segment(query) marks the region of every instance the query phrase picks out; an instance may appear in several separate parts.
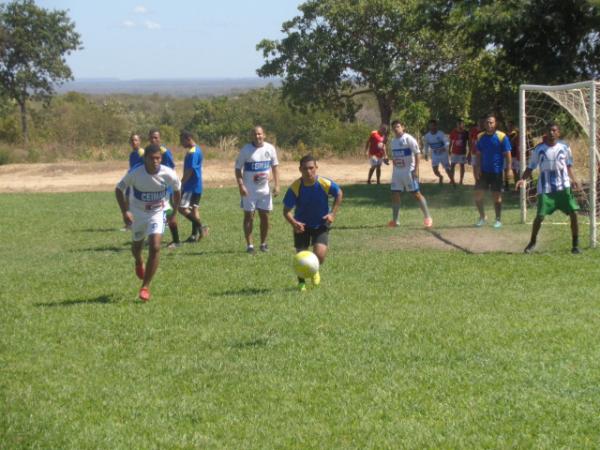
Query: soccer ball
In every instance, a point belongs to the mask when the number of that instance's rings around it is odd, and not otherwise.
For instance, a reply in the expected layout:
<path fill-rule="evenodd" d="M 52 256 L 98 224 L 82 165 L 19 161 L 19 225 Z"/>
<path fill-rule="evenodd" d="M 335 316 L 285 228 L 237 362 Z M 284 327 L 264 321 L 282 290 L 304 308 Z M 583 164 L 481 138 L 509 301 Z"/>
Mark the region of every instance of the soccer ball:
<path fill-rule="evenodd" d="M 313 252 L 309 251 L 301 251 L 294 256 L 293 265 L 294 270 L 297 276 L 301 278 L 310 278 L 316 274 L 319 270 L 319 261 L 317 257 Z"/>

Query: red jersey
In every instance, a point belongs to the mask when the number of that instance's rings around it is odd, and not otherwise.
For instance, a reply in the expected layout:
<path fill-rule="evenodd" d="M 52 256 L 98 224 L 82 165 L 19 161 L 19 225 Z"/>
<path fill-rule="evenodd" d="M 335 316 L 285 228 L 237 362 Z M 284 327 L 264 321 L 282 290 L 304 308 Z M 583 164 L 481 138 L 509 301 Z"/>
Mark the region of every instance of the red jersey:
<path fill-rule="evenodd" d="M 451 153 L 455 155 L 465 155 L 467 148 L 467 144 L 469 137 L 469 133 L 465 130 L 461 131 L 455 128 L 452 131 L 449 136 L 451 149 Z"/>
<path fill-rule="evenodd" d="M 380 134 L 378 130 L 376 130 L 371 132 L 369 139 L 369 156 L 375 156 L 378 158 L 382 158 L 384 155 L 385 137 Z"/>
<path fill-rule="evenodd" d="M 511 145 L 511 155 L 513 159 L 516 158 L 520 158 L 519 146 L 520 142 L 518 130 L 514 130 L 510 133 L 509 137 Z"/>
<path fill-rule="evenodd" d="M 477 149 L 476 144 L 478 137 L 478 136 L 481 131 L 478 127 L 479 126 L 473 126 L 469 131 L 469 147 L 471 151 L 471 153 L 477 153 Z"/>

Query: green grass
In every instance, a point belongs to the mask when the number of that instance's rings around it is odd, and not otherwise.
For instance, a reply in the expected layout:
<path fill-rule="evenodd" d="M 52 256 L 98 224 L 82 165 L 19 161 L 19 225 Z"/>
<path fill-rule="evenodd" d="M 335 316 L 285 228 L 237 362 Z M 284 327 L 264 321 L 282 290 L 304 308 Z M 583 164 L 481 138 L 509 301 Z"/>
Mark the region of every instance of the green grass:
<path fill-rule="evenodd" d="M 245 255 L 236 189 L 208 190 L 202 200 L 202 214 L 212 233 L 206 241 L 171 252 L 164 249 L 148 305 L 135 301 L 139 284 L 134 275 L 128 233 L 120 232 L 120 215 L 112 194 L 1 195 L 0 276 L 0 448 L 110 449 L 163 448 L 590 448 L 600 443 L 600 298 L 598 252 L 583 246 L 583 255 L 571 256 L 568 225 L 543 226 L 537 255 L 523 255 L 531 225 L 521 225 L 514 197 L 506 203 L 503 230 L 475 229 L 471 191 L 425 186 L 438 237 L 422 230 L 420 212 L 412 199 L 404 198 L 400 229 L 385 229 L 390 214 L 388 186 L 346 186 L 346 200 L 330 238 L 331 252 L 322 272 L 322 285 L 301 295 L 294 288 L 291 232 L 281 215 L 281 199 L 276 200 L 269 254 Z M 493 242 L 507 242 L 508 251 L 478 252 L 482 236 Z M 587 242 L 587 231 L 582 225 L 582 243 Z M 190 225 L 180 225 L 185 239 Z"/>

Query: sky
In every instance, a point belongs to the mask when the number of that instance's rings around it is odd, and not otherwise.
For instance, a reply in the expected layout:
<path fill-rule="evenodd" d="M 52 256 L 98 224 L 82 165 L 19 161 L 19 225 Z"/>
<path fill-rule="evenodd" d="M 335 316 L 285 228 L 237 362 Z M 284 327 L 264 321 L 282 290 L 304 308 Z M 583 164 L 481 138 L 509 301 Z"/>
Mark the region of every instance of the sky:
<path fill-rule="evenodd" d="M 281 24 L 299 14 L 298 7 L 303 0 L 171 0 L 167 1 L 149 0 L 145 1 L 113 0 L 94 1 L 80 0 L 37 0 L 36 4 L 43 8 L 53 10 L 67 10 L 69 16 L 75 23 L 84 48 L 69 55 L 67 61 L 76 79 L 103 78 L 116 78 L 124 80 L 141 79 L 198 78 L 235 78 L 256 77 L 256 70 L 264 61 L 260 52 L 256 52 L 256 45 L 263 39 L 282 39 Z"/>

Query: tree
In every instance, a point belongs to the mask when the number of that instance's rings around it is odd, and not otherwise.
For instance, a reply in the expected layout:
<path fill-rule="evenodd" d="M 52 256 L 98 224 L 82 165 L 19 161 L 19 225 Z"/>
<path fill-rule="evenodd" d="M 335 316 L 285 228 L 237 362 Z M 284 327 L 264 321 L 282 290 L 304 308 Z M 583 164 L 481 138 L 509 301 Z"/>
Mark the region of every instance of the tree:
<path fill-rule="evenodd" d="M 451 2 L 439 3 L 422 0 L 309 0 L 299 6 L 300 15 L 283 24 L 283 31 L 287 36 L 280 41 L 262 40 L 256 48 L 262 50 L 266 63 L 257 71 L 260 76 L 278 76 L 284 78 L 282 87 L 285 98 L 292 104 L 301 107 L 312 106 L 333 109 L 351 116 L 356 109 L 354 101 L 357 95 L 371 91 L 376 98 L 382 123 L 389 123 L 394 112 L 424 97 L 435 89 L 436 85 L 463 62 L 467 55 L 461 40 L 461 33 L 449 33 Z"/>
<path fill-rule="evenodd" d="M 0 37 L 2 41 L 0 47 L 0 88 L 5 96 L 16 101 L 20 110 L 22 132 L 25 146 L 28 142 L 27 101 L 32 98 L 47 100 L 55 93 L 54 86 L 72 78 L 72 73 L 65 60 L 65 55 L 81 48 L 80 36 L 75 30 L 75 25 L 68 17 L 66 11 L 55 10 L 51 11 L 38 7 L 33 0 L 16 0 L 10 3 L 0 5 Z"/>

